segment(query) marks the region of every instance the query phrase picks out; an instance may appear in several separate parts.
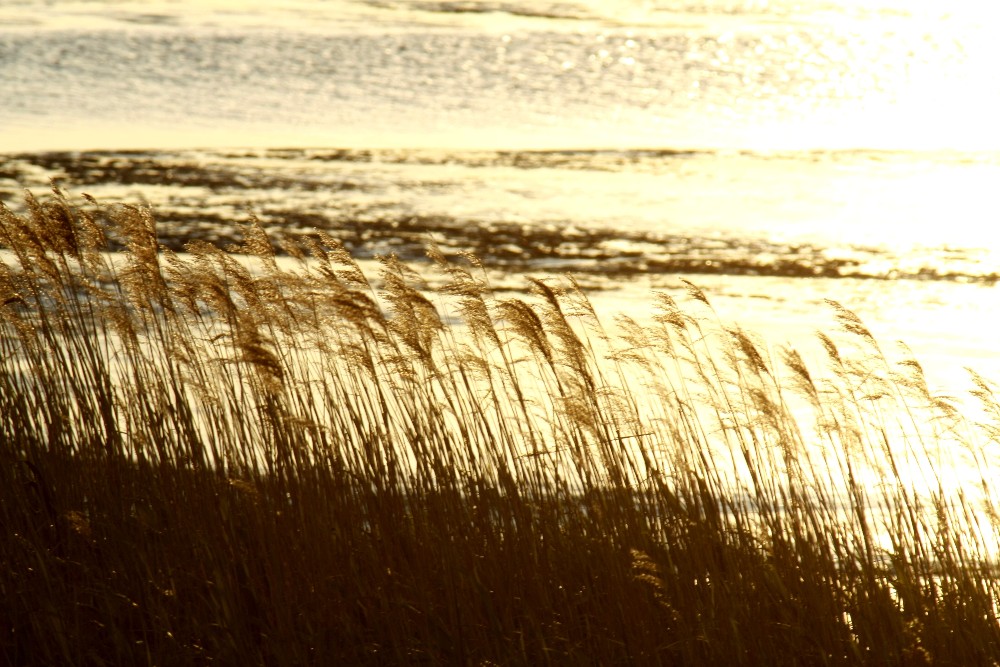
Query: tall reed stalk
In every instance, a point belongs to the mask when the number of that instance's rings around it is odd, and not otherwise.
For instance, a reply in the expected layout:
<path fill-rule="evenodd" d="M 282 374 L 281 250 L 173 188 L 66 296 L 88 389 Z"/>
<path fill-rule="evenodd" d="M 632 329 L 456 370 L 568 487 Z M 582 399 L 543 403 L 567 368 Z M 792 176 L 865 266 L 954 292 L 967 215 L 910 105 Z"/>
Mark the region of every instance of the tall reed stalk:
<path fill-rule="evenodd" d="M 423 275 L 390 256 L 371 277 L 327 234 L 273 243 L 256 222 L 243 228 L 243 246 L 226 250 L 195 242 L 179 255 L 158 246 L 153 212 L 129 206 L 73 205 L 58 191 L 42 202 L 27 194 L 25 215 L 0 207 L 0 647 L 8 664 L 342 664 L 605 665 L 996 664 L 1000 659 L 994 445 L 1000 428 L 996 385 L 974 376 L 983 417 L 973 424 L 948 400 L 930 394 L 916 360 L 891 361 L 855 314 L 833 303 L 841 329 L 821 337 L 828 363 L 816 366 L 788 348 L 773 358 L 753 335 L 720 322 L 705 294 L 691 284 L 681 304 L 664 292 L 651 319 L 603 322 L 576 284 L 531 280 L 521 296 L 497 295 L 474 257 L 448 259 L 435 247 Z"/>

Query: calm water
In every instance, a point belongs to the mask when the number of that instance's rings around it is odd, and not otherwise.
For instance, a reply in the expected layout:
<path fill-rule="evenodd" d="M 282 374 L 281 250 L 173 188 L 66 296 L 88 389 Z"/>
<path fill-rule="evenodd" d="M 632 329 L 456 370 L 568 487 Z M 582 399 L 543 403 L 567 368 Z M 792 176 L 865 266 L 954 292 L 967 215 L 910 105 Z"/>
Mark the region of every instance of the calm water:
<path fill-rule="evenodd" d="M 566 269 L 585 276 L 609 309 L 642 310 L 652 289 L 674 289 L 683 275 L 705 287 L 721 313 L 778 341 L 807 345 L 812 330 L 831 326 L 821 300 L 834 297 L 860 313 L 880 336 L 908 342 L 942 386 L 952 387 L 967 364 L 1000 379 L 1000 344 L 996 343 L 1000 238 L 995 190 L 1000 180 L 1000 47 L 991 31 L 997 20 L 985 3 L 888 0 L 625 2 L 440 1 L 72 2 L 28 0 L 0 6 L 0 198 L 16 207 L 22 186 L 41 192 L 53 177 L 72 194 L 86 192 L 109 201 L 147 201 L 160 212 L 165 238 L 178 244 L 194 236 L 225 238 L 228 220 L 245 218 L 248 206 L 273 226 L 295 231 L 324 226 L 346 237 L 358 254 L 392 251 L 415 258 L 427 233 L 448 246 L 473 249 L 510 274 Z"/>

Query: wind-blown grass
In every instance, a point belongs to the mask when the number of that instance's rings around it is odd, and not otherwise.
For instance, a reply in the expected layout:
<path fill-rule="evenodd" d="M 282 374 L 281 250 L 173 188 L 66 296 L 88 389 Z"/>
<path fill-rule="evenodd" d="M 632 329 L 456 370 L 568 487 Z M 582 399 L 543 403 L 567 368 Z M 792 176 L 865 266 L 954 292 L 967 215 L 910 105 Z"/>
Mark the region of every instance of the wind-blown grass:
<path fill-rule="evenodd" d="M 0 554 L 0 648 L 10 664 L 769 664 L 995 664 L 1000 658 L 995 557 L 999 550 L 990 450 L 1000 431 L 1000 405 L 992 383 L 973 377 L 983 416 L 972 424 L 947 400 L 930 394 L 916 360 L 890 361 L 857 316 L 834 304 L 842 331 L 821 337 L 829 362 L 815 369 L 792 349 L 773 361 L 753 335 L 718 322 L 708 298 L 692 284 L 683 305 L 661 293 L 651 320 L 603 323 L 575 284 L 531 281 L 522 297 L 496 295 L 474 258 L 450 260 L 433 247 L 434 285 L 392 257 L 370 278 L 333 238 L 322 235 L 274 244 L 257 224 L 243 228 L 243 247 L 224 250 L 199 242 L 177 255 L 158 246 L 152 212 L 128 206 L 73 206 L 58 192 L 42 203 L 29 195 L 24 216 L 0 208 Z"/>

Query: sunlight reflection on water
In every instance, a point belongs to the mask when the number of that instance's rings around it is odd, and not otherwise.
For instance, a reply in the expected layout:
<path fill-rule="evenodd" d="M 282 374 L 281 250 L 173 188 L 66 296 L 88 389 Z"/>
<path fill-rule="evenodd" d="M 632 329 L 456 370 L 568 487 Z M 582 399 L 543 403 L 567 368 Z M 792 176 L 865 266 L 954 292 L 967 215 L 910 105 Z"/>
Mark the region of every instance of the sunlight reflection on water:
<path fill-rule="evenodd" d="M 467 163 L 458 153 L 446 153 L 453 164 L 319 162 L 326 179 L 300 190 L 291 179 L 279 186 L 208 193 L 179 185 L 88 183 L 77 189 L 208 214 L 243 210 L 248 201 L 310 213 L 380 206 L 390 223 L 425 215 L 468 226 L 511 223 L 567 229 L 597 227 L 670 236 L 667 252 L 691 250 L 675 239 L 695 239 L 693 253 L 734 238 L 743 265 L 782 244 L 816 243 L 828 257 L 861 257 L 884 272 L 956 271 L 960 278 L 1000 271 L 1000 242 L 993 193 L 1000 169 L 998 52 L 995 9 L 981 3 L 888 0 L 819 2 L 702 0 L 680 3 L 591 0 L 573 3 L 484 2 L 454 3 L 407 0 L 396 2 L 60 2 L 27 1 L 0 6 L 0 85 L 14 93 L 0 109 L 0 150 L 302 146 L 306 147 L 499 149 L 610 148 L 625 150 L 552 158 L 578 161 L 571 168 L 528 154 L 541 164 Z M 990 355 L 991 346 L 968 332 L 992 328 L 989 289 L 956 285 L 945 299 L 956 311 L 935 310 L 934 286 L 784 280 L 812 308 L 814 284 L 857 304 L 918 337 L 933 329 L 942 349 L 966 348 L 973 359 Z M 907 313 L 909 298 L 887 299 L 912 288 L 914 313 L 931 312 L 932 328 Z M 635 148 L 695 149 L 691 155 L 645 156 Z M 646 237 L 607 248 L 655 248 Z M 771 298 L 794 316 L 796 298 Z M 364 186 L 352 191 L 331 187 L 339 178 Z M 754 301 L 742 301 L 745 316 L 754 319 Z M 753 286 L 755 279 L 723 277 Z"/>
<path fill-rule="evenodd" d="M 607 2 L 568 4 L 469 3 L 467 12 L 446 11 L 453 4 L 428 2 L 234 3 L 61 3 L 58 13 L 31 1 L 0 9 L 0 54 L 6 64 L 0 80 L 20 90 L 0 116 L 0 124 L 19 124 L 12 146 L 107 147 L 173 145 L 196 139 L 203 145 L 361 144 L 483 147 L 652 146 L 769 150 L 813 148 L 998 149 L 993 123 L 1000 109 L 1000 93 L 994 68 L 998 52 L 983 11 L 960 3 L 944 18 L 935 3 L 903 7 L 888 1 L 867 9 L 855 4 L 687 3 L 680 9 L 636 2 L 617 10 Z M 80 137 L 73 119 L 92 123 L 105 133 Z"/>

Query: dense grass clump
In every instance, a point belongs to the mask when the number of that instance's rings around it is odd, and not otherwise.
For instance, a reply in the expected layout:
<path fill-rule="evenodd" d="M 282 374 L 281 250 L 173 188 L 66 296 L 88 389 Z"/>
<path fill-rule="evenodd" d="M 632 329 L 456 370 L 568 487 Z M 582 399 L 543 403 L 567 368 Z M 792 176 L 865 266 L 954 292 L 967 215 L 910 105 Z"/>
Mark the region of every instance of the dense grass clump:
<path fill-rule="evenodd" d="M 705 295 L 692 285 L 684 306 L 660 293 L 656 315 L 640 323 L 621 317 L 607 330 L 574 284 L 530 281 L 523 296 L 497 295 L 473 258 L 452 261 L 432 247 L 433 284 L 390 256 L 371 279 L 332 237 L 321 235 L 274 244 L 256 224 L 243 228 L 243 246 L 226 250 L 194 242 L 180 255 L 159 247 L 151 211 L 127 206 L 71 206 L 58 191 L 42 203 L 29 196 L 24 216 L 0 207 L 0 646 L 8 664 L 376 664 L 571 665 L 996 664 L 1000 659 L 992 445 L 1000 431 L 1000 407 L 991 384 L 976 376 L 977 424 L 928 391 L 916 360 L 889 361 L 858 317 L 834 305 L 843 331 L 822 338 L 829 362 L 813 369 L 792 349 L 775 361 L 752 335 L 718 322 Z"/>

